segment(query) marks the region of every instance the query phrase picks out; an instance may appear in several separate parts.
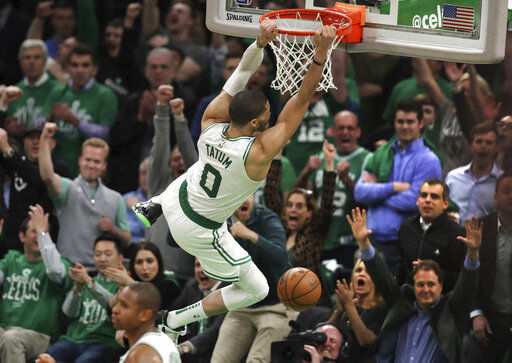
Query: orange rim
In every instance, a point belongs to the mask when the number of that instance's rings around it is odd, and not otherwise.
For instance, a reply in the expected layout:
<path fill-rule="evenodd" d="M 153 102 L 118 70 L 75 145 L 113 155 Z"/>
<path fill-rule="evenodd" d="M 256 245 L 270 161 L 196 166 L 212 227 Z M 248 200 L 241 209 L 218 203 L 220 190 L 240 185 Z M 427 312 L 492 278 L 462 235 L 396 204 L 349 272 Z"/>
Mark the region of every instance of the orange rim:
<path fill-rule="evenodd" d="M 282 9 L 284 10 L 271 11 L 261 16 L 259 20 L 261 24 L 266 19 L 272 20 L 281 19 L 297 19 L 297 15 L 300 14 L 300 19 L 305 20 L 316 20 L 319 14 L 323 25 L 328 25 L 340 23 L 345 21 L 336 32 L 339 37 L 349 34 L 352 23 L 352 21 L 350 17 L 337 11 L 317 9 Z M 278 29 L 278 33 L 283 34 L 287 34 L 297 36 L 312 36 L 316 34 L 316 31 L 292 30 Z"/>

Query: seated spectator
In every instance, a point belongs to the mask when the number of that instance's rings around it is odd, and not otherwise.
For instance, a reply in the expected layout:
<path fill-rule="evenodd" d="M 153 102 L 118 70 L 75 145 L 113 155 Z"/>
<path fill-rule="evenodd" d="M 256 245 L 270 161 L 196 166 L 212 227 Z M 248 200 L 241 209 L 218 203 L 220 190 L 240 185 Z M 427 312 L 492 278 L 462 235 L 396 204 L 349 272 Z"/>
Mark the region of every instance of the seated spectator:
<path fill-rule="evenodd" d="M 27 39 L 42 39 L 45 24 L 49 18 L 53 32 L 53 36 L 45 41 L 48 51 L 49 56 L 55 59 L 57 55 L 58 48 L 61 43 L 68 38 L 74 35 L 76 29 L 78 33 L 78 40 L 93 47 L 96 47 L 98 38 L 98 25 L 94 11 L 94 5 L 92 0 L 81 0 L 76 2 L 76 9 L 72 3 L 65 0 L 54 1 L 43 1 L 38 4 L 36 14 L 31 23 L 27 33 Z"/>
<path fill-rule="evenodd" d="M 210 363 L 213 350 L 218 336 L 219 330 L 226 314 L 220 314 L 201 321 L 192 323 L 187 325 L 187 333 L 179 339 L 178 349 L 183 363 Z M 189 305 L 203 298 L 212 292 L 227 285 L 226 283 L 210 278 L 205 274 L 200 263 L 196 257 L 194 265 L 195 278 L 190 280 L 185 286 L 181 293 L 174 303 L 175 308 Z"/>
<path fill-rule="evenodd" d="M 21 45 L 19 51 L 19 59 L 21 68 L 25 76 L 23 80 L 15 85 L 23 92 L 20 97 L 8 103 L 5 118 L 4 127 L 11 136 L 22 138 L 24 134 L 26 126 L 44 117 L 43 112 L 43 108 L 49 95 L 58 84 L 54 79 L 49 77 L 45 70 L 46 61 L 48 56 L 45 44 L 40 40 L 26 40 Z"/>
<path fill-rule="evenodd" d="M 502 174 L 496 183 L 496 191 L 494 197 L 497 207 L 497 212 L 493 213 L 484 219 L 483 225 L 481 255 L 481 266 L 478 290 L 475 303 L 470 314 L 474 335 L 474 339 L 478 341 L 483 354 L 481 357 L 472 357 L 467 361 L 472 362 L 483 361 L 496 363 L 510 361 L 512 352 L 512 288 L 511 284 L 512 278 L 512 207 L 511 203 L 512 189 L 512 176 L 508 174 Z M 509 356 L 505 359 L 507 352 Z"/>
<path fill-rule="evenodd" d="M 50 154 L 52 138 L 57 131 L 57 124 L 47 122 L 44 126 L 40 141 L 39 170 L 41 176 L 55 205 L 60 225 L 59 238 L 57 242 L 57 246 L 60 252 L 75 262 L 81 263 L 92 271 L 94 267 L 93 251 L 94 237 L 104 232 L 109 232 L 117 235 L 121 240 L 124 248 L 130 244 L 131 238 L 124 202 L 120 194 L 106 187 L 101 181 L 101 177 L 106 171 L 109 148 L 105 141 L 97 138 L 92 138 L 85 141 L 82 146 L 82 154 L 79 159 L 80 175 L 72 180 L 61 176 L 55 173 Z"/>
<path fill-rule="evenodd" d="M 413 69 L 413 76 L 400 82 L 393 87 L 383 114 L 383 119 L 389 123 L 394 120 L 394 112 L 397 108 L 398 104 L 403 100 L 413 98 L 419 94 L 425 93 L 424 85 L 419 81 L 420 75 L 418 69 Z M 436 60 L 426 60 L 431 73 L 443 95 L 449 99 L 452 99 L 452 87 L 449 81 L 438 75 L 443 67 L 443 62 Z"/>
<path fill-rule="evenodd" d="M 68 318 L 72 319 L 65 334 L 61 336 L 57 342 L 48 348 L 46 352 L 59 362 L 98 362 L 108 360 L 117 344 L 115 340 L 115 331 L 107 311 L 109 300 L 117 290 L 117 284 L 106 277 L 105 272 L 108 267 L 114 267 L 122 263 L 123 258 L 121 242 L 118 237 L 110 234 L 102 234 L 95 240 L 94 249 L 94 261 L 98 274 L 93 279 L 88 275 L 87 271 L 82 265 L 77 263 L 74 268 L 69 267 L 69 276 L 74 282 L 74 287 L 68 293 L 62 307 L 62 311 Z"/>
<path fill-rule="evenodd" d="M 277 295 L 277 286 L 280 276 L 290 267 L 286 251 L 286 235 L 279 216 L 263 206 L 256 206 L 254 195 L 251 195 L 234 213 L 228 220 L 228 227 L 232 236 L 247 251 L 258 268 L 264 275 L 269 285 L 269 293 L 262 301 L 245 308 L 240 308 L 227 313 L 220 329 L 218 341 L 213 352 L 212 363 L 230 362 L 237 363 L 247 354 L 247 361 L 270 361 L 270 343 L 280 340 L 290 332 L 288 321 L 297 317 L 298 313 L 294 311 L 288 311 L 280 302 Z"/>
<path fill-rule="evenodd" d="M 97 58 L 94 50 L 87 46 L 79 44 L 72 49 L 69 56 L 69 71 L 71 78 L 69 85 L 63 85 L 56 88 L 48 97 L 43 113 L 48 115 L 48 120 L 55 122 L 59 128 L 56 137 L 58 142 L 56 151 L 68 164 L 74 176 L 78 174 L 77 161 L 80 154 L 81 143 L 87 138 L 96 137 L 107 140 L 110 132 L 110 127 L 114 124 L 117 111 L 117 99 L 111 90 L 107 87 L 98 83 L 94 78 L 97 73 Z"/>
<path fill-rule="evenodd" d="M 352 217 L 347 217 L 362 253 L 362 259 L 375 286 L 376 291 L 380 292 L 389 310 L 380 332 L 381 342 L 378 355 L 380 359 L 398 362 L 422 361 L 429 362 L 460 362 L 462 353 L 462 335 L 471 301 L 478 278 L 479 266 L 478 256 L 482 238 L 482 225 L 475 217 L 466 224 L 466 238 L 459 235 L 458 239 L 466 245 L 467 251 L 464 267 L 452 292 L 442 296 L 443 274 L 438 264 L 431 260 L 424 260 L 417 264 L 413 272 L 414 285 L 406 284 L 400 287 L 389 271 L 383 258 L 372 246 L 369 237 L 372 232 L 367 229 L 365 209 L 361 212 L 358 208 L 352 211 Z"/>
<path fill-rule="evenodd" d="M 358 140 L 361 133 L 357 116 L 349 111 L 341 111 L 335 115 L 333 129 L 327 130 L 334 134 L 336 146 L 335 164 L 338 176 L 333 201 L 335 208 L 332 221 L 322 254 L 322 260 L 334 258 L 348 270 L 352 269 L 354 261 L 354 253 L 357 249 L 357 245 L 351 233 L 350 228 L 345 216 L 355 206 L 354 193 L 355 182 L 359 179 L 368 159 L 371 157 L 372 153 L 358 145 Z M 297 180 L 296 186 L 312 190 L 317 198 L 321 195 L 324 165 L 323 155 L 309 157 L 310 161 Z M 314 168 L 320 163 L 318 169 Z"/>
<path fill-rule="evenodd" d="M 354 194 L 357 202 L 368 205 L 369 227 L 373 232 L 372 237 L 373 246 L 384 254 L 388 266 L 393 274 L 397 275 L 400 259 L 400 253 L 398 247 L 398 235 L 401 224 L 407 217 L 413 215 L 417 210 L 416 200 L 421 185 L 426 178 L 436 177 L 441 178 L 441 165 L 438 158 L 421 137 L 421 130 L 423 126 L 422 106 L 414 100 L 403 100 L 397 106 L 395 118 L 395 129 L 397 137 L 394 137 L 378 149 L 368 161 L 361 177 L 356 184 Z"/>
<path fill-rule="evenodd" d="M 464 235 L 464 229 L 450 218 L 446 212 L 449 204 L 450 188 L 440 180 L 433 177 L 424 181 L 420 188 L 417 200 L 419 214 L 405 220 L 399 230 L 399 246 L 402 260 L 400 277 L 402 282 L 410 282 L 411 273 L 416 265 L 423 260 L 433 260 L 439 264 L 444 274 L 443 292 L 446 293 L 452 290 L 456 282 L 464 260 L 464 247 L 456 238 Z"/>
<path fill-rule="evenodd" d="M 502 172 L 496 165 L 494 161 L 496 156 L 498 139 L 498 134 L 494 124 L 488 123 L 481 123 L 474 126 L 472 132 L 471 151 L 473 158 L 469 164 L 455 169 L 448 173 L 445 181 L 450 189 L 450 198 L 459 207 L 460 224 L 464 225 L 466 219 L 472 216 L 479 217 L 484 217 L 494 212 L 496 207 L 493 198 L 496 181 Z"/>
<path fill-rule="evenodd" d="M 121 329 L 125 330 L 130 349 L 120 358 L 119 362 L 154 362 L 179 363 L 180 361 L 176 346 L 172 340 L 163 332 L 155 326 L 155 317 L 158 311 L 161 300 L 158 291 L 152 284 L 144 282 L 138 282 L 130 285 L 122 289 L 118 294 L 118 303 L 112 308 L 112 321 L 116 329 Z M 56 363 L 55 359 L 47 354 L 40 354 L 36 363 Z"/>
<path fill-rule="evenodd" d="M 29 216 L 21 223 L 19 235 L 24 247 L 24 254 L 17 251 L 10 251 L 0 262 L 0 281 L 3 290 L 3 294 L 0 304 L 0 362 L 24 363 L 34 358 L 39 354 L 44 352 L 47 348 L 60 334 L 59 312 L 66 292 L 71 286 L 66 270 L 71 264 L 59 254 L 49 234 L 48 216 L 40 205 L 30 207 Z"/>
<path fill-rule="evenodd" d="M 126 205 L 126 212 L 130 226 L 132 242 L 138 242 L 143 239 L 146 228 L 142 221 L 137 217 L 132 209 L 134 205 L 140 202 L 144 202 L 148 199 L 147 197 L 148 193 L 147 178 L 149 159 L 145 158 L 139 165 L 139 187 L 134 191 L 122 195 Z"/>
<path fill-rule="evenodd" d="M 311 355 L 311 359 L 309 362 L 314 363 L 320 363 L 325 361 L 338 362 L 342 361 L 340 354 L 340 347 L 343 342 L 343 338 L 339 330 L 333 325 L 328 323 L 327 323 L 322 324 L 314 330 L 317 332 L 321 332 L 325 334 L 327 339 L 323 344 L 316 346 L 308 345 L 304 345 L 304 350 Z"/>
<path fill-rule="evenodd" d="M 51 234 L 53 239 L 57 240 L 59 228 L 53 203 L 49 196 L 45 185 L 40 176 L 38 168 L 39 146 L 39 140 L 44 124 L 41 119 L 27 126 L 23 140 L 24 152 L 15 151 L 9 144 L 6 131 L 0 128 L 0 164 L 12 181 L 10 185 L 9 196 L 10 201 L 5 225 L 4 240 L 0 249 L 2 257 L 10 249 L 22 251 L 24 246 L 19 242 L 18 232 L 21 223 L 26 216 L 30 206 L 36 203 L 40 205 L 50 214 Z M 62 160 L 52 153 L 52 158 L 56 171 L 64 177 L 69 177 L 69 170 Z M 51 149 L 55 147 L 55 140 L 52 140 Z"/>
<path fill-rule="evenodd" d="M 342 334 L 344 342 L 342 349 L 342 354 L 344 358 L 343 362 L 374 362 L 374 352 L 370 348 L 376 340 L 383 322 L 387 314 L 388 309 L 382 297 L 375 291 L 375 287 L 373 282 L 366 270 L 365 263 L 359 258 L 356 263 L 352 272 L 350 286 L 343 278 L 343 283 L 337 280 L 337 306 L 328 322 L 335 324 L 340 330 Z"/>
<path fill-rule="evenodd" d="M 147 181 L 148 185 L 148 198 L 162 193 L 172 181 L 180 176 L 197 161 L 198 155 L 188 129 L 184 109 L 184 101 L 174 97 L 171 86 L 163 85 L 158 88 L 157 95 L 158 102 L 153 123 L 155 129 L 153 143 L 150 151 Z M 166 270 L 172 270 L 179 281 L 183 282 L 194 277 L 193 264 L 194 258 L 176 245 L 171 246 L 168 242 L 171 237 L 167 223 L 164 218 L 160 218 L 153 226 L 146 231 L 146 239 L 154 242 L 162 252 L 164 260 L 164 266 Z M 170 137 L 177 139 L 177 147 L 171 148 Z M 172 127 L 170 114 L 171 112 L 174 120 L 174 131 Z"/>
<path fill-rule="evenodd" d="M 284 203 L 279 190 L 279 183 L 281 176 L 281 163 L 278 157 L 273 160 L 267 176 L 264 194 L 266 206 L 277 214 L 281 216 L 287 239 L 286 246 L 290 263 L 294 266 L 306 267 L 315 273 L 320 279 L 322 283 L 322 293 L 318 305 L 331 307 L 327 286 L 320 272 L 321 252 L 330 227 L 334 207 L 333 202 L 336 174 L 334 170 L 335 147 L 324 140 L 323 150 L 325 162 L 325 169 L 323 173 L 321 204 L 318 209 L 312 192 L 299 188 L 293 188 Z"/>
<path fill-rule="evenodd" d="M 169 309 L 180 294 L 180 290 L 176 281 L 166 278 L 164 271 L 162 260 L 162 256 L 159 249 L 154 243 L 147 241 L 142 241 L 132 246 L 130 259 L 129 274 L 122 265 L 107 268 L 106 273 L 107 277 L 116 282 L 120 289 L 137 281 L 149 282 L 155 285 L 159 291 L 162 299 L 162 304 L 161 309 Z"/>

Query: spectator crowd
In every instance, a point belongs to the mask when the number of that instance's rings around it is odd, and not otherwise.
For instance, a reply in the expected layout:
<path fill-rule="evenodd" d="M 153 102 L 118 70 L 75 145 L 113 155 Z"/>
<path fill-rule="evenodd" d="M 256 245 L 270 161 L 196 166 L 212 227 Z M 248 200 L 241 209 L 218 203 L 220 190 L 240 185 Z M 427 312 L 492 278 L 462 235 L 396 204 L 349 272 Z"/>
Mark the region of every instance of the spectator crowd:
<path fill-rule="evenodd" d="M 508 33 L 504 60 L 499 64 L 473 65 L 369 53 L 353 54 L 333 50 L 333 81 L 337 88 L 316 93 L 297 132 L 273 161 L 262 187 L 245 201 L 227 221 L 229 230 L 265 276 L 271 289 L 268 296 L 257 304 L 192 323 L 176 348 L 183 362 L 271 362 L 292 362 L 274 342 L 282 342 L 302 329 L 321 333 L 324 342 L 302 344 L 310 362 L 512 362 L 512 33 Z M 197 161 L 201 119 L 209 102 L 217 96 L 253 40 L 214 34 L 205 28 L 206 0 L 115 0 L 0 0 L 0 175 L 4 191 L 0 195 L 0 362 L 32 362 L 45 352 L 58 362 L 117 362 L 133 343 L 130 331 L 110 320 L 120 314 L 117 304 L 133 290 L 148 294 L 161 309 L 181 309 L 227 284 L 206 276 L 198 260 L 177 246 L 163 218 L 147 229 L 130 208 L 160 193 Z M 306 267 L 318 275 L 323 290 L 317 306 L 302 313 L 286 309 L 276 296 L 279 277 L 290 267 Z M 248 89 L 262 91 L 270 102 L 272 125 L 287 99 L 269 87 L 275 73 L 275 58 L 268 46 L 263 63 L 248 81 Z M 301 1 L 259 1 L 268 9 L 300 7 Z M 302 348 L 294 361 L 303 362 Z"/>

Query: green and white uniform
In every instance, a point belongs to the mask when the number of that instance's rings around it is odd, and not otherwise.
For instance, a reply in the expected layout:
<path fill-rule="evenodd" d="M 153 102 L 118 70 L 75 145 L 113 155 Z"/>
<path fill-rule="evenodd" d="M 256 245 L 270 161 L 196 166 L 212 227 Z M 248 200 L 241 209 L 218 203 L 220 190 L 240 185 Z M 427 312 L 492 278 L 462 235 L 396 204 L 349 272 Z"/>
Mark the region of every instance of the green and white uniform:
<path fill-rule="evenodd" d="M 61 285 L 54 282 L 49 278 L 45 264 L 42 260 L 35 262 L 27 261 L 26 256 L 18 251 L 10 250 L 0 262 L 0 270 L 3 276 L 2 293 L 2 299 L 0 303 L 0 326 L 4 328 L 17 326 L 49 335 L 54 340 L 60 335 L 60 326 L 58 318 L 65 293 L 72 286 L 67 275 Z M 66 258 L 60 258 L 66 269 L 72 266 Z"/>
<path fill-rule="evenodd" d="M 175 344 L 166 334 L 159 332 L 148 332 L 143 335 L 124 355 L 120 358 L 119 363 L 124 363 L 127 357 L 134 348 L 139 345 L 146 345 L 152 348 L 155 352 L 159 354 L 161 358 L 163 363 L 177 363 L 181 362 L 181 359 L 179 353 Z"/>
<path fill-rule="evenodd" d="M 43 113 L 43 109 L 49 96 L 55 88 L 60 86 L 57 81 L 49 77 L 45 71 L 40 79 L 36 82 L 34 86 L 30 86 L 26 78 L 15 85 L 20 88 L 23 92 L 22 96 L 9 104 L 6 115 L 7 118 L 12 117 L 16 117 L 19 123 L 24 122 L 25 124 L 29 124 L 33 122 L 38 118 L 47 116 Z"/>
<path fill-rule="evenodd" d="M 72 294 L 81 299 L 79 310 L 76 317 L 72 321 L 68 327 L 66 334 L 60 337 L 60 340 L 65 339 L 78 344 L 101 344 L 116 347 L 117 343 L 115 340 L 115 330 L 109 316 L 107 311 L 90 292 L 88 288 L 84 286 L 80 295 L 76 294 L 72 291 L 67 294 Z M 115 294 L 118 288 L 117 283 L 95 276 L 94 281 L 113 294 Z"/>
<path fill-rule="evenodd" d="M 160 201 L 153 199 L 161 204 L 173 238 L 184 250 L 198 258 L 205 272 L 209 277 L 223 281 L 232 282 L 238 281 L 240 276 L 240 265 L 251 261 L 251 257 L 234 239 L 228 231 L 226 221 L 245 200 L 258 189 L 262 182 L 253 180 L 246 174 L 245 163 L 255 139 L 254 137 L 240 137 L 228 139 L 225 135 L 230 123 L 217 123 L 206 128 L 202 133 L 198 142 L 199 160 L 183 175 L 174 181 L 160 197 Z"/>
<path fill-rule="evenodd" d="M 355 243 L 352 234 L 350 226 L 346 219 L 346 215 L 349 214 L 355 203 L 353 196 L 348 193 L 342 181 L 337 176 L 334 200 L 333 200 L 335 209 L 330 227 L 329 233 L 324 245 L 324 250 L 331 250 L 343 245 L 351 245 Z M 368 159 L 373 154 L 360 146 L 350 153 L 345 155 L 336 153 L 335 158 L 335 165 L 342 160 L 347 161 L 350 165 L 349 175 L 355 182 L 359 179 Z M 323 153 L 317 155 L 322 159 L 322 165 L 310 178 L 314 185 L 314 194 L 317 198 L 321 195 L 321 191 L 323 176 L 323 171 L 325 168 L 325 163 Z"/>
<path fill-rule="evenodd" d="M 283 156 L 281 158 L 282 169 L 282 173 L 280 183 L 280 192 L 282 193 L 288 191 L 292 189 L 295 183 L 296 179 L 296 174 L 294 169 L 291 163 L 287 157 Z M 255 203 L 259 205 L 265 206 L 264 197 L 264 190 L 266 178 L 261 185 L 255 193 Z"/>

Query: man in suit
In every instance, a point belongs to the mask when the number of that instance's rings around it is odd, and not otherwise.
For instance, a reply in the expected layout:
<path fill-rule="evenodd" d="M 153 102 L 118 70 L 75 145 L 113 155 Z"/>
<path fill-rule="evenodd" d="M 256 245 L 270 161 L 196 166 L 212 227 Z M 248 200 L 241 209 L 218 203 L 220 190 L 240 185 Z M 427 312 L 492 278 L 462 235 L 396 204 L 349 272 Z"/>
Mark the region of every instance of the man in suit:
<path fill-rule="evenodd" d="M 414 286 L 407 284 L 400 287 L 387 268 L 384 258 L 376 252 L 370 242 L 369 236 L 372 232 L 366 228 L 366 212 L 358 209 L 352 211 L 352 218 L 347 217 L 359 246 L 367 270 L 375 285 L 375 289 L 379 291 L 390 309 L 381 329 L 380 336 L 382 340 L 380 353 L 385 353 L 382 358 L 398 362 L 460 362 L 462 355 L 462 331 L 470 306 L 470 300 L 473 295 L 478 278 L 479 250 L 482 239 L 482 225 L 475 217 L 466 223 L 466 237 L 459 236 L 458 240 L 463 242 L 467 247 L 466 258 L 458 280 L 452 292 L 442 296 L 443 280 L 442 270 L 436 262 L 431 260 L 424 260 L 417 264 L 413 272 Z"/>
<path fill-rule="evenodd" d="M 450 191 L 447 185 L 437 178 L 429 178 L 422 183 L 417 200 L 419 214 L 408 218 L 401 226 L 399 232 L 399 248 L 402 259 L 401 277 L 403 282 L 411 282 L 411 274 L 414 266 L 422 260 L 430 259 L 436 261 L 440 266 L 444 273 L 443 291 L 446 293 L 452 290 L 456 282 L 464 260 L 465 250 L 464 245 L 457 240 L 458 236 L 464 235 L 464 228 L 450 218 L 446 212 L 449 204 Z"/>
<path fill-rule="evenodd" d="M 494 198 L 498 211 L 484 219 L 483 232 L 483 242 L 481 252 L 481 264 L 479 284 L 475 308 L 471 311 L 471 315 L 475 339 L 480 343 L 486 362 L 501 362 L 507 351 L 512 355 L 512 174 L 501 174 L 496 183 Z"/>

